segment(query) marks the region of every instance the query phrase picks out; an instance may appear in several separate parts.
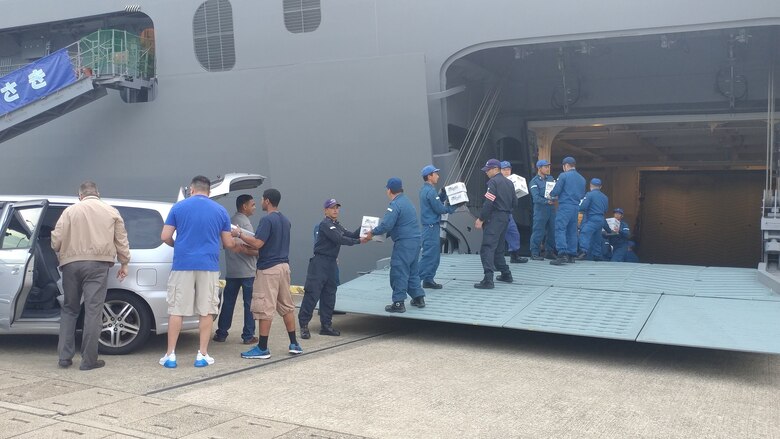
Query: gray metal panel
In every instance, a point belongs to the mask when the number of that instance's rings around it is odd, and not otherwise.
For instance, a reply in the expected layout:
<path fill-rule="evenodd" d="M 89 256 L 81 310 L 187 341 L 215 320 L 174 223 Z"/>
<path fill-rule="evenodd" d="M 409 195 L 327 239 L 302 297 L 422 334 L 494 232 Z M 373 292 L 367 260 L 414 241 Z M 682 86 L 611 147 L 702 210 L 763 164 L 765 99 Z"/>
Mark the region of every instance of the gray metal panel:
<path fill-rule="evenodd" d="M 780 354 L 780 302 L 738 300 L 717 298 L 663 296 L 636 341 L 644 342 L 743 351 Z"/>
<path fill-rule="evenodd" d="M 636 291 L 657 292 L 665 294 L 684 295 L 693 295 L 694 282 L 704 267 L 695 266 L 648 264 L 635 264 L 638 268 L 627 281 L 624 286 L 627 291 Z"/>
<path fill-rule="evenodd" d="M 657 294 L 617 292 L 562 288 L 550 288 L 515 317 L 508 321 L 504 326 L 510 328 L 623 340 L 635 340 L 661 295 Z"/>
<path fill-rule="evenodd" d="M 758 277 L 759 273 L 754 269 L 715 267 L 708 267 L 700 272 L 698 277 L 694 283 L 694 295 L 698 297 L 715 297 L 741 299 L 761 300 L 780 301 L 780 294 L 773 293 L 770 288 L 761 283 Z"/>

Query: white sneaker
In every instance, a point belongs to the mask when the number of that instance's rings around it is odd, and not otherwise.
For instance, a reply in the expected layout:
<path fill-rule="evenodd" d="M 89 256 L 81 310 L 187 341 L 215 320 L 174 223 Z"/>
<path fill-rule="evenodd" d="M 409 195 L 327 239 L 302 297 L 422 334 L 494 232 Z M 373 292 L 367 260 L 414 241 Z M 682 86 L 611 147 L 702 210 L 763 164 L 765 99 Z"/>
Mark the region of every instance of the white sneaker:
<path fill-rule="evenodd" d="M 159 360 L 159 364 L 167 368 L 176 368 L 177 366 L 175 351 L 170 354 L 166 354 Z"/>
<path fill-rule="evenodd" d="M 205 367 L 211 365 L 213 365 L 215 362 L 214 358 L 213 358 L 207 354 L 203 355 L 200 351 L 198 351 L 194 364 L 195 367 Z"/>

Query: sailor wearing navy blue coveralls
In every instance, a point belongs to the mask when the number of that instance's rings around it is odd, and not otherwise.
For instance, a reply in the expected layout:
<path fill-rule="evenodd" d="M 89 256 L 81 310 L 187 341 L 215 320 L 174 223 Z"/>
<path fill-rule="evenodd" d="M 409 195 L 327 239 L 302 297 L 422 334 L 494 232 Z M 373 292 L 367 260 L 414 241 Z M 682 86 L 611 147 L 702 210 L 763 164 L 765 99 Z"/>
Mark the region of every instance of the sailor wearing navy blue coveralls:
<path fill-rule="evenodd" d="M 529 187 L 529 191 L 532 197 L 533 207 L 533 215 L 532 232 L 530 241 L 531 259 L 536 260 L 544 260 L 540 250 L 542 240 L 544 237 L 545 245 L 545 253 L 547 257 L 551 259 L 555 248 L 555 243 L 554 239 L 555 231 L 555 219 L 554 200 L 545 197 L 546 185 L 549 182 L 555 182 L 554 178 L 550 175 L 550 163 L 546 160 L 540 160 L 536 163 L 537 171 L 537 175 L 532 178 Z"/>
<path fill-rule="evenodd" d="M 520 240 L 520 234 L 512 213 L 510 212 L 508 225 L 505 239 L 508 251 L 510 255 L 510 263 L 527 263 L 528 259 L 524 257 L 521 257 L 519 253 L 521 245 Z M 512 173 L 511 164 L 509 161 L 501 161 L 500 166 L 501 172 L 505 177 L 509 177 Z"/>
<path fill-rule="evenodd" d="M 414 205 L 403 192 L 402 182 L 398 177 L 393 177 L 388 180 L 386 187 L 386 194 L 391 201 L 384 216 L 381 220 L 379 225 L 368 233 L 367 239 L 371 239 L 375 235 L 387 234 L 394 242 L 393 250 L 391 255 L 390 282 L 392 289 L 392 304 L 385 307 L 386 312 L 397 313 L 405 312 L 405 301 L 407 294 L 412 298 L 410 305 L 421 308 L 425 307 L 425 293 L 421 286 L 418 268 L 418 261 L 420 250 L 420 230 Z"/>
<path fill-rule="evenodd" d="M 504 253 L 506 245 L 505 236 L 509 221 L 509 217 L 516 201 L 514 185 L 500 171 L 500 161 L 491 158 L 482 169 L 489 178 L 483 206 L 479 216 L 475 222 L 475 228 L 483 230 L 482 244 L 480 250 L 480 256 L 484 273 L 484 279 L 473 286 L 479 289 L 494 289 L 494 273 L 497 269 L 502 274 L 496 279 L 510 284 L 513 280 L 512 275 L 504 257 Z"/>
<path fill-rule="evenodd" d="M 419 275 L 422 280 L 422 288 L 441 289 L 442 285 L 435 282 L 434 278 L 440 262 L 441 245 L 440 240 L 440 222 L 442 214 L 455 212 L 456 206 L 447 205 L 441 200 L 435 187 L 438 182 L 440 170 L 431 165 L 427 165 L 421 171 L 421 176 L 425 182 L 419 192 L 421 229 L 421 242 L 422 250 L 419 262 Z"/>
<path fill-rule="evenodd" d="M 612 248 L 612 262 L 625 262 L 626 255 L 628 252 L 630 233 L 630 229 L 627 223 L 623 221 L 624 212 L 622 208 L 614 208 L 614 218 L 618 223 L 617 230 L 612 229 L 608 230 L 611 233 L 608 239 Z M 605 229 L 609 228 L 607 225 Z"/>
<path fill-rule="evenodd" d="M 320 305 L 319 310 L 321 326 L 320 335 L 339 336 L 340 331 L 332 327 L 332 318 L 336 300 L 337 282 L 337 258 L 342 245 L 350 246 L 366 242 L 359 237 L 359 229 L 355 231 L 347 231 L 338 220 L 341 204 L 332 198 L 325 201 L 323 205 L 325 218 L 320 222 L 314 247 L 314 255 L 309 261 L 304 290 L 304 295 L 298 317 L 302 339 L 310 339 L 310 333 L 308 325 L 312 318 L 314 309 L 319 300 Z"/>
<path fill-rule="evenodd" d="M 583 218 L 580 230 L 580 237 L 579 242 L 581 251 L 577 258 L 581 259 L 601 260 L 604 241 L 601 233 L 605 224 L 605 214 L 609 206 L 608 197 L 601 192 L 602 182 L 597 178 L 593 178 L 590 183 L 590 190 L 582 200 L 579 207 L 579 211 L 583 213 Z"/>
<path fill-rule="evenodd" d="M 558 198 L 558 210 L 555 221 L 555 240 L 558 254 L 556 260 L 550 261 L 551 265 L 561 265 L 565 263 L 573 263 L 577 252 L 577 224 L 579 204 L 585 194 L 586 181 L 576 170 L 576 160 L 572 157 L 567 157 L 562 160 L 563 170 L 550 194 L 551 198 Z"/>

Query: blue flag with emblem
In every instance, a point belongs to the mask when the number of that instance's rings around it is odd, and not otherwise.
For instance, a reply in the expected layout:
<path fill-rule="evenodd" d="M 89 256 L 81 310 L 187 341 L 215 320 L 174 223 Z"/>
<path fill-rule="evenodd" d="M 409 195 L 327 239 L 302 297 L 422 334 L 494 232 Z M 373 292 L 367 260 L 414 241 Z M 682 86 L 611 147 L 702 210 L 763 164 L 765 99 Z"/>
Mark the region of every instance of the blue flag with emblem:
<path fill-rule="evenodd" d="M 0 116 L 8 113 L 34 101 L 50 94 L 76 81 L 77 76 L 66 49 L 61 49 L 53 53 L 0 78 Z"/>

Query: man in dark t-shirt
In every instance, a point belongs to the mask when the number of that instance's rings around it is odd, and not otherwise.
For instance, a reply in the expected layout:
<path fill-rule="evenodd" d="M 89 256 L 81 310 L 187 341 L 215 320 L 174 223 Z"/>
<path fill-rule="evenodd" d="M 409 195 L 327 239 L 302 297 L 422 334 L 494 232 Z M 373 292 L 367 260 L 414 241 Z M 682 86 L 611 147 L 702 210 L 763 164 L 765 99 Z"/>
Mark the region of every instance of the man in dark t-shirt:
<path fill-rule="evenodd" d="M 262 210 L 268 213 L 260 221 L 254 237 L 242 236 L 240 227 L 233 231 L 233 235 L 242 239 L 248 245 L 259 250 L 251 307 L 254 318 L 259 321 L 259 341 L 257 346 L 241 354 L 242 358 L 253 359 L 266 359 L 271 357 L 268 347 L 268 338 L 275 310 L 284 320 L 290 341 L 288 352 L 293 355 L 303 353 L 302 349 L 296 338 L 296 331 L 294 311 L 295 307 L 290 291 L 289 249 L 291 222 L 277 209 L 282 195 L 275 189 L 268 189 L 262 195 Z"/>

